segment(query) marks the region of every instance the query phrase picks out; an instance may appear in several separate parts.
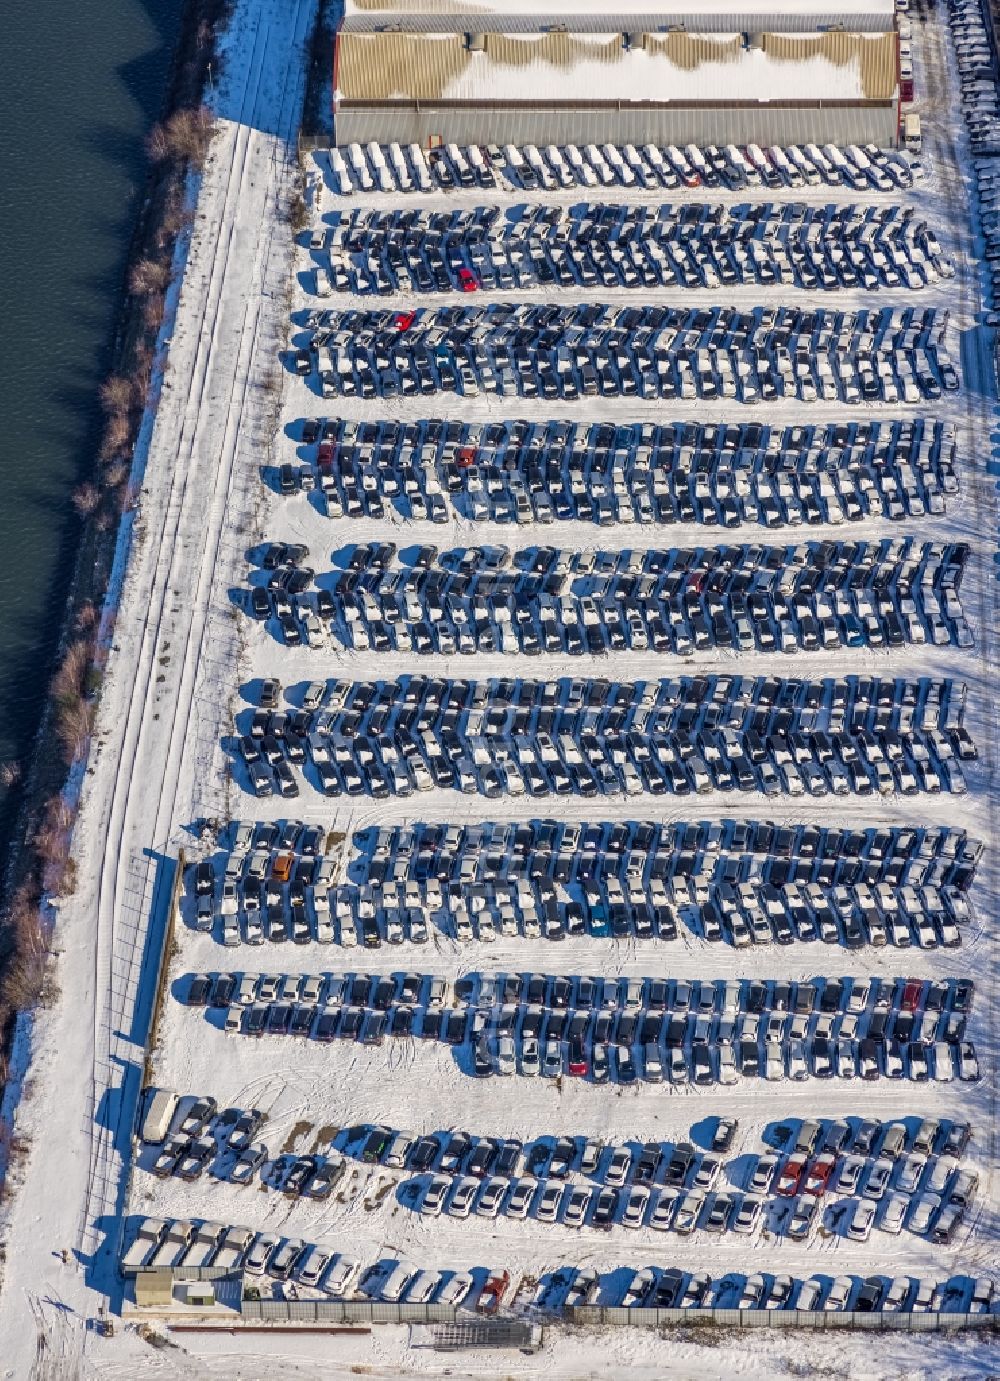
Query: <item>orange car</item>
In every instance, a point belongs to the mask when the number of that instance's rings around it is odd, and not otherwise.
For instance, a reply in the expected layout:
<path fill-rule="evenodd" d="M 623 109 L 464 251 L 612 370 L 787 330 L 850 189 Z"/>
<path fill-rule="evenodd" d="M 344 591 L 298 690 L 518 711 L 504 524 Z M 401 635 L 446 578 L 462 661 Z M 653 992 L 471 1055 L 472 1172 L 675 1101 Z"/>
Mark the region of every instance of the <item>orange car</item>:
<path fill-rule="evenodd" d="M 290 880 L 292 869 L 294 865 L 294 854 L 287 852 L 282 852 L 275 857 L 272 868 L 272 877 L 276 882 L 286 883 Z"/>

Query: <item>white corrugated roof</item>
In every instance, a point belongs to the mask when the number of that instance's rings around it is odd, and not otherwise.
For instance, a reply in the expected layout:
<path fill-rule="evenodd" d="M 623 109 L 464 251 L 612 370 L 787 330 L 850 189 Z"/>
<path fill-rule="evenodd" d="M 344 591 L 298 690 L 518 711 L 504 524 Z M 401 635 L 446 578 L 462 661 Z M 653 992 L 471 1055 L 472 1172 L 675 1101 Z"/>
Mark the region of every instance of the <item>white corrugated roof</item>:
<path fill-rule="evenodd" d="M 749 7 L 745 0 L 705 0 L 696 6 L 691 0 L 623 0 L 611 7 L 588 0 L 547 0 L 542 10 L 530 0 L 344 0 L 344 28 L 356 31 L 371 31 L 392 26 L 415 31 L 488 31 L 511 32 L 542 31 L 561 25 L 570 32 L 610 32 L 628 25 L 634 29 L 652 33 L 677 27 L 691 33 L 780 32 L 810 32 L 839 27 L 857 32 L 885 31 L 894 25 L 894 0 L 830 0 L 814 6 L 799 0 L 762 0 L 760 7 Z"/>
<path fill-rule="evenodd" d="M 739 37 L 647 36 L 627 50 L 618 35 L 554 33 L 536 36 L 487 34 L 482 51 L 468 51 L 460 34 L 393 33 L 373 34 L 342 32 L 338 41 L 338 96 L 348 102 L 411 100 L 426 102 L 497 103 L 538 100 L 557 102 L 705 101 L 717 97 L 738 101 L 891 99 L 896 87 L 895 48 L 891 36 L 832 34 L 810 38 L 781 35 L 766 39 L 763 48 L 745 49 Z"/>

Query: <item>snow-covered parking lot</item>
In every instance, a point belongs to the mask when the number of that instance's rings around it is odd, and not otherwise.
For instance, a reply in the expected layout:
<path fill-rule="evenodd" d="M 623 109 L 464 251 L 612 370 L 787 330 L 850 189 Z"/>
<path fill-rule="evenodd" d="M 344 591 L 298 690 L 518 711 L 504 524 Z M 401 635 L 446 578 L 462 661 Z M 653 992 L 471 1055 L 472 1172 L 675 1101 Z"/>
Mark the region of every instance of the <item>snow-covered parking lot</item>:
<path fill-rule="evenodd" d="M 17 1286 L 69 1302 L 81 1325 L 36 1299 L 38 1326 L 68 1354 L 112 1346 L 134 1365 L 135 1335 L 105 1344 L 81 1327 L 100 1294 L 120 1295 L 118 1251 L 162 1263 L 247 1246 L 247 1271 L 274 1297 L 377 1296 L 390 1277 L 363 1274 L 376 1261 L 433 1273 L 405 1290 L 473 1302 L 489 1271 L 509 1272 L 502 1306 L 553 1327 L 542 1355 L 468 1362 L 472 1374 L 789 1374 L 804 1365 L 882 1376 L 915 1373 L 906 1339 L 853 1334 L 664 1344 L 654 1330 L 566 1328 L 553 1322 L 564 1303 L 701 1304 L 966 1310 L 991 1305 L 996 1214 L 995 492 L 987 471 L 995 393 L 991 338 L 983 329 L 947 33 L 914 20 L 927 175 L 913 188 L 761 187 L 759 202 L 872 207 L 889 224 L 925 221 L 952 276 L 872 289 L 772 273 L 777 236 L 731 287 L 691 281 L 683 256 L 638 293 L 626 275 L 505 283 L 512 260 L 441 255 L 432 292 L 412 285 L 431 266 L 411 240 L 409 280 L 328 258 L 344 211 L 448 213 L 491 205 L 555 226 L 580 187 L 337 192 L 343 163 L 321 152 L 307 159 L 312 224 L 295 244 L 277 208 L 294 174 L 255 123 L 288 134 L 296 110 L 290 18 L 264 4 L 228 80 L 247 89 L 216 149 L 247 174 L 209 165 L 198 213 L 223 224 L 239 250 L 223 264 L 196 234 L 176 323 L 124 608 L 154 611 L 140 638 L 120 617 L 78 847 L 101 861 L 62 910 L 68 963 L 37 1116 L 68 1109 L 84 1128 L 64 1170 L 35 1152 L 24 1175 L 38 1219 L 19 1210 L 7 1266 Z M 330 1355 L 329 1339 L 185 1336 L 181 1374 L 234 1375 L 247 1368 L 436 1372 L 442 1360 L 386 1326 Z M 137 1095 L 143 1050 L 131 1034 L 150 920 L 165 916 L 171 859 L 186 862 L 149 1082 L 182 1097 L 154 1136 Z M 602 187 L 601 200 L 639 208 L 704 204 L 704 188 Z M 923 1356 L 964 1375 L 985 1366 L 976 1340 L 922 1336 Z M 53 1070 L 55 1048 L 84 1051 L 89 1097 Z M 80 1221 L 80 1268 L 50 1262 Z M 710 200 L 753 206 L 748 188 L 721 188 Z M 268 377 L 280 357 L 284 385 L 276 415 Z"/>
<path fill-rule="evenodd" d="M 679 1267 L 698 1298 L 699 1271 L 718 1281 L 735 1269 L 745 1284 L 749 1241 L 755 1270 L 820 1281 L 819 1299 L 841 1297 L 834 1276 L 951 1276 L 972 1280 L 984 1272 L 991 1229 L 992 1145 L 978 1128 L 992 1103 L 990 498 L 975 464 L 987 344 L 976 340 L 968 232 L 943 142 L 918 193 L 894 192 L 890 207 L 920 208 L 958 272 L 947 285 L 910 283 L 917 319 L 947 308 L 948 326 L 936 339 L 963 372 L 959 392 L 882 392 L 881 431 L 857 430 L 839 387 L 768 385 L 762 356 L 734 389 L 689 333 L 695 387 L 622 349 L 562 357 L 553 335 L 553 387 L 490 336 L 488 351 L 448 366 L 440 344 L 456 320 L 421 314 L 417 278 L 457 306 L 546 302 L 545 282 L 505 282 L 510 232 L 494 240 L 499 259 L 463 249 L 483 217 L 454 223 L 436 268 L 436 241 L 397 232 L 409 289 L 372 266 L 391 241 L 351 230 L 328 190 L 317 198 L 292 318 L 314 335 L 309 374 L 290 369 L 282 433 L 262 482 L 264 516 L 231 597 L 246 621 L 240 709 L 224 746 L 231 784 L 202 815 L 248 822 L 227 827 L 187 855 L 212 859 L 198 887 L 192 868 L 156 1083 L 267 1114 L 246 1163 L 256 1228 L 366 1260 L 411 1261 L 416 1270 L 510 1269 L 517 1307 L 539 1297 L 552 1309 L 581 1268 L 596 1269 L 603 1304 L 642 1296 L 628 1269 Z M 691 475 L 734 463 L 755 473 L 825 445 L 824 468 L 895 464 L 899 446 L 932 478 L 932 502 L 916 490 L 695 487 Z M 209 1166 L 193 1183 L 144 1151 L 129 1205 L 134 1214 L 248 1222 L 246 1185 L 203 1131 Z M 904 1150 L 899 1161 L 849 1151 L 859 1108 L 883 1121 L 975 1128 L 961 1164 Z M 754 307 L 823 308 L 833 350 L 862 296 L 844 285 L 814 297 L 800 280 L 734 287 L 727 300 Z M 714 331 L 724 351 L 741 348 L 704 284 L 648 285 L 647 300 L 674 311 L 651 328 Z M 630 333 L 628 277 L 587 294 L 580 260 L 558 298 L 606 304 L 605 319 Z M 633 1147 L 619 1188 L 579 1171 L 588 1141 Z M 518 190 L 516 218 L 563 225 L 559 192 Z M 933 1184 L 970 1166 L 977 1178 L 969 1209 L 950 1211 Z M 944 608 L 932 567 L 962 546 L 961 597 Z M 431 211 L 515 203 L 479 189 L 433 194 Z M 737 1119 L 736 1158 L 715 1166 L 709 1146 L 720 1117 Z M 967 831 L 946 847 L 949 860 L 970 849 L 962 887 L 947 888 L 942 825 Z M 572 1145 L 570 1180 L 554 1176 L 529 1148 Z M 648 1184 L 634 1182 L 644 1143 L 667 1147 Z M 379 235 L 407 196 L 372 193 Z M 734 834 L 733 816 L 772 822 L 780 837 Z M 692 1140 L 693 1161 L 671 1184 L 669 1148 Z M 382 317 L 341 317 L 377 286 Z M 838 597 L 871 579 L 881 594 L 865 608 Z M 820 1119 L 820 1139 L 796 1159 L 801 1127 Z M 844 1144 L 820 1150 L 825 1128 L 848 1119 Z M 718 523 L 730 493 L 725 548 L 699 524 Z M 975 1001 L 956 1014 L 952 995 L 974 978 Z M 673 475 L 656 509 L 649 472 Z M 674 827 L 661 868 L 652 830 Z M 322 400 L 314 362 L 338 378 Z M 910 733 L 934 732 L 911 762 Z"/>
<path fill-rule="evenodd" d="M 524 386 L 521 365 L 469 357 L 482 390 L 411 353 L 419 296 L 371 270 L 372 241 L 350 241 L 337 200 L 302 249 L 294 321 L 322 334 L 375 282 L 424 397 L 375 358 L 361 353 L 364 317 L 344 337 L 355 382 L 320 400 L 316 373 L 291 373 L 274 465 L 261 471 L 268 513 L 248 554 L 249 585 L 230 597 L 250 617 L 224 815 L 241 819 L 193 853 L 213 860 L 199 920 L 191 870 L 156 1083 L 267 1114 L 246 1164 L 266 1187 L 253 1226 L 363 1260 L 404 1259 L 427 1270 L 510 1269 L 512 1298 L 558 1306 L 579 1268 L 597 1269 L 601 1302 L 634 1301 L 629 1271 L 678 1264 L 695 1298 L 701 1273 L 747 1277 L 747 1240 L 761 1272 L 820 1280 L 819 1299 L 840 1299 L 836 1276 L 980 1276 L 991 1229 L 992 1143 L 975 1132 L 964 1156 L 978 1178 L 968 1213 L 922 1197 L 936 1157 L 860 1158 L 845 1145 L 795 1161 L 795 1136 L 811 1117 L 859 1131 L 858 1102 L 874 1118 L 976 1125 L 992 1101 L 988 779 L 994 716 L 988 699 L 992 540 L 973 452 L 983 413 L 967 235 L 942 145 L 917 196 L 894 194 L 929 218 L 958 277 L 918 290 L 915 307 L 949 309 L 944 348 L 964 366 L 963 390 L 876 412 L 882 434 L 858 430 L 833 391 L 809 406 L 765 392 L 746 433 L 743 389 L 658 385 L 659 398 L 613 369 L 590 397 L 579 355 L 554 394 Z M 739 573 L 818 559 L 825 582 L 848 537 L 904 563 L 966 543 L 959 627 L 884 637 L 872 619 L 852 638 L 856 604 L 812 604 L 810 576 L 783 625 L 777 583 L 736 625 Z M 880 468 L 906 445 L 928 473 L 954 450 L 954 484 L 937 469 L 930 503 L 907 481 L 873 504 L 877 485 L 809 491 L 694 488 L 698 453 L 707 476 L 731 459 L 760 473 L 815 441 L 832 475 L 856 456 Z M 194 1183 L 136 1172 L 133 1213 L 245 1222 L 248 1186 L 232 1183 L 224 1157 Z M 798 677 L 781 730 L 804 741 L 763 777 L 733 738 L 714 756 L 700 706 L 742 694 L 766 738 L 788 676 Z M 900 753 L 852 778 L 842 730 L 885 736 L 933 727 L 962 730 L 942 772 L 898 774 Z M 638 579 L 721 559 L 701 525 L 716 523 L 731 492 L 715 622 L 698 573 L 676 623 L 649 624 Z M 626 706 L 638 681 L 669 707 L 682 776 L 649 773 Z M 481 300 L 547 301 L 546 285 L 509 284 L 467 253 L 459 226 L 445 272 L 476 269 Z M 634 1148 L 620 1188 L 578 1183 L 587 1140 Z M 967 830 L 971 860 L 953 910 L 942 893 L 941 825 Z M 532 1143 L 570 1138 L 575 1159 L 567 1182 L 528 1159 Z M 770 846 L 731 832 L 741 811 L 782 831 L 772 887 Z M 737 1158 L 714 1169 L 708 1144 L 719 1117 L 737 1118 Z M 741 307 L 817 304 L 798 281 L 776 296 L 733 288 Z M 649 287 L 649 299 L 685 312 L 705 288 Z M 435 210 L 505 203 L 472 190 L 432 196 Z M 666 511 L 642 506 L 658 466 L 674 474 Z M 668 1145 L 648 1185 L 632 1183 L 646 1142 Z M 668 1148 L 691 1137 L 695 1160 L 672 1188 Z M 825 313 L 864 310 L 864 300 L 845 287 L 820 298 Z M 779 558 L 804 517 L 821 546 Z M 413 202 L 374 193 L 380 227 Z M 314 296 L 317 267 L 336 278 L 333 311 Z M 661 870 L 655 842 L 640 822 L 674 830 Z M 559 193 L 519 191 L 518 206 L 559 205 Z M 955 1014 L 951 995 L 975 977 L 972 1010 Z M 606 282 L 599 299 L 614 314 L 629 292 Z M 302 853 L 291 818 L 317 825 Z M 831 1176 L 823 1205 L 801 1186 Z M 587 509 L 591 475 L 608 502 Z M 409 275 L 436 269 L 412 250 Z M 670 601 L 661 575 L 644 597 Z M 938 1214 L 960 1225 L 933 1240 Z"/>

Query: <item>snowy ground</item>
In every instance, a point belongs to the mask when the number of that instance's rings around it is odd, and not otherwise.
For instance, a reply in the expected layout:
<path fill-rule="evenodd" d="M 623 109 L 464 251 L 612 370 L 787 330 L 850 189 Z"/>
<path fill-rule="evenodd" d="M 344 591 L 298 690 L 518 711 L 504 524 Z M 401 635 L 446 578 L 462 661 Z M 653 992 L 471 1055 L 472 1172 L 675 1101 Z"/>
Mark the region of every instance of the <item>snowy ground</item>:
<path fill-rule="evenodd" d="M 245 550 L 263 537 L 305 541 L 317 555 L 370 535 L 447 546 L 486 540 L 531 545 L 533 531 L 504 526 L 329 522 L 303 496 L 281 501 L 260 484 L 260 466 L 295 457 L 286 434 L 273 445 L 273 408 L 264 385 L 292 312 L 310 305 L 307 251 L 295 252 L 274 207 L 290 171 L 284 139 L 295 129 L 311 0 L 240 0 L 219 102 L 223 118 L 206 175 L 144 485 L 141 510 L 75 846 L 81 887 L 60 912 L 60 999 L 38 1022 L 31 1075 L 17 1125 L 32 1145 L 7 1225 L 0 1371 L 28 1377 L 38 1349 L 80 1375 L 134 1376 L 139 1366 L 164 1377 L 261 1375 L 271 1365 L 290 1375 L 614 1376 L 981 1375 L 992 1369 L 985 1342 L 924 1336 L 917 1347 L 906 1337 L 769 1335 L 660 1338 L 632 1328 L 585 1334 L 552 1331 L 539 1357 L 463 1355 L 460 1363 L 415 1345 L 402 1327 L 350 1338 L 176 1333 L 177 1347 L 154 1353 L 127 1329 L 110 1343 L 86 1328 L 106 1296 L 118 1303 L 115 1263 L 124 1213 L 205 1217 L 320 1240 L 356 1255 L 404 1254 L 418 1265 L 496 1265 L 536 1274 L 568 1262 L 606 1267 L 654 1262 L 710 1271 L 779 1270 L 797 1275 L 880 1272 L 932 1276 L 996 1272 L 995 851 L 987 851 L 972 898 L 978 915 L 959 952 L 844 951 L 823 946 L 741 952 L 689 939 L 665 946 L 583 940 L 458 946 L 439 936 L 423 950 L 357 952 L 283 946 L 224 951 L 211 936 L 182 929 L 169 976 L 222 968 L 301 971 L 418 969 L 452 976 L 477 967 L 637 975 L 810 977 L 817 974 L 974 975 L 979 995 L 970 1028 L 984 1071 L 979 1085 L 779 1083 L 675 1092 L 665 1085 L 622 1090 L 536 1081 L 473 1081 L 442 1046 L 391 1042 L 379 1049 L 231 1037 L 168 995 L 153 1072 L 156 1084 L 269 1108 L 268 1144 L 306 1150 L 344 1124 L 378 1120 L 419 1131 L 458 1126 L 477 1134 L 585 1133 L 611 1139 L 672 1139 L 723 1110 L 742 1122 L 733 1157 L 759 1150 L 764 1126 L 785 1116 L 967 1117 L 976 1129 L 967 1161 L 980 1172 L 980 1206 L 948 1249 L 876 1232 L 868 1243 L 690 1238 L 656 1242 L 651 1231 L 573 1234 L 558 1226 L 422 1220 L 392 1194 L 370 1212 L 361 1201 L 293 1204 L 272 1192 L 127 1174 L 131 1120 L 141 1073 L 141 1021 L 149 999 L 144 949 L 165 912 L 177 847 L 196 853 L 195 820 L 281 817 L 281 803 L 256 801 L 230 776 L 225 744 L 245 686 L 273 673 L 287 686 L 324 676 L 608 674 L 596 659 L 426 658 L 284 648 L 234 614 L 230 593 L 246 581 Z M 973 543 L 963 599 L 977 648 L 740 658 L 740 671 L 822 676 L 851 673 L 956 676 L 969 682 L 967 726 L 981 749 L 964 798 L 771 802 L 740 797 L 740 813 L 864 826 L 885 820 L 953 823 L 993 843 L 996 800 L 995 609 L 996 494 L 984 464 L 996 427 L 988 344 L 973 330 L 979 301 L 963 171 L 964 147 L 946 32 L 916 22 L 917 77 L 929 147 L 929 183 L 909 194 L 960 268 L 952 284 L 892 302 L 949 306 L 965 387 L 936 413 L 959 424 L 961 494 L 941 520 L 838 528 L 838 537 L 898 535 Z M 435 790 L 414 801 L 331 803 L 307 788 L 293 813 L 342 829 L 411 818 L 482 820 L 552 813 L 537 801 L 490 802 Z M 687 803 L 669 798 L 560 803 L 567 818 L 731 816 L 736 802 L 722 795 Z M 627 420 L 733 420 L 736 404 L 653 404 L 616 399 L 560 406 L 560 414 Z M 601 529 L 569 522 L 548 528 L 544 540 L 571 547 L 698 544 L 703 530 Z M 545 403 L 445 398 L 392 403 L 392 416 L 545 417 Z M 352 399 L 324 406 L 303 381 L 286 376 L 280 429 L 308 414 L 379 417 L 379 406 Z M 768 422 L 860 417 L 864 409 L 785 405 L 739 414 Z M 616 659 L 615 674 L 641 677 L 678 673 L 672 658 L 632 654 Z M 784 291 L 787 300 L 836 308 L 872 305 L 865 297 Z M 768 198 L 850 200 L 817 188 Z M 733 655 L 699 656 L 697 666 L 736 669 Z M 37 1328 L 14 1326 L 31 1309 Z M 630 300 L 628 292 L 582 296 Z"/>

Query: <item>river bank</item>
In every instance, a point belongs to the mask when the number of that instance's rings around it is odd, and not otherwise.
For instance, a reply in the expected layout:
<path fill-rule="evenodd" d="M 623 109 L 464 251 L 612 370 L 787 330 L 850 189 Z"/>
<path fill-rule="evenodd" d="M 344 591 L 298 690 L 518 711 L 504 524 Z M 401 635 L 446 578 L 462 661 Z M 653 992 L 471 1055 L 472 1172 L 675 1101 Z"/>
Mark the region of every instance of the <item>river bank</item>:
<path fill-rule="evenodd" d="M 71 496 L 80 524 L 49 689 L 30 753 L 18 762 L 15 808 L 7 827 L 0 937 L 0 1084 L 4 1079 L 18 1016 L 46 997 L 47 960 L 53 917 L 41 899 L 68 895 L 76 884 L 70 849 L 76 807 L 100 693 L 103 666 L 113 628 L 113 599 L 106 606 L 122 529 L 135 498 L 134 456 L 157 364 L 156 351 L 172 281 L 184 266 L 177 249 L 191 222 L 191 178 L 203 160 L 210 136 L 211 120 L 196 113 L 216 55 L 216 40 L 231 11 L 230 0 L 185 0 L 174 47 L 159 121 L 147 131 L 147 166 L 144 195 L 132 228 L 108 355 L 108 374 L 99 391 L 104 422 L 93 437 L 89 469 Z M 0 1177 L 8 1137 L 0 1118 Z"/>

